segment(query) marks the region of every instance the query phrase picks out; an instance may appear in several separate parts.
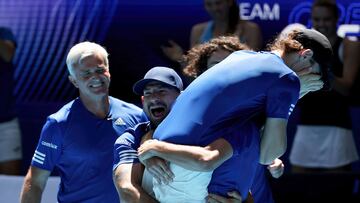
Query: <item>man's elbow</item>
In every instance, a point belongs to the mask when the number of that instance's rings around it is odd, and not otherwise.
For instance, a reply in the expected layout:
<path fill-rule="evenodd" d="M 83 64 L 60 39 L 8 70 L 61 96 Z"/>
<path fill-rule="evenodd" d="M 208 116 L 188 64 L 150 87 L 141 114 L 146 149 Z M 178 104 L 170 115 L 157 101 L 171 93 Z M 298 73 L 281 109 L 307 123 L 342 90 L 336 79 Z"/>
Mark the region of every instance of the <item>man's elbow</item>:
<path fill-rule="evenodd" d="M 121 200 L 121 202 L 132 202 L 137 199 L 138 199 L 140 195 L 137 189 L 131 182 L 123 181 L 122 181 L 115 176 L 114 175 L 114 180 L 113 178 L 119 196 Z"/>
<path fill-rule="evenodd" d="M 136 202 L 135 200 L 139 199 L 140 198 L 140 194 L 136 188 L 131 184 L 117 184 L 116 189 L 117 187 L 118 194 L 120 198 L 121 202 Z"/>

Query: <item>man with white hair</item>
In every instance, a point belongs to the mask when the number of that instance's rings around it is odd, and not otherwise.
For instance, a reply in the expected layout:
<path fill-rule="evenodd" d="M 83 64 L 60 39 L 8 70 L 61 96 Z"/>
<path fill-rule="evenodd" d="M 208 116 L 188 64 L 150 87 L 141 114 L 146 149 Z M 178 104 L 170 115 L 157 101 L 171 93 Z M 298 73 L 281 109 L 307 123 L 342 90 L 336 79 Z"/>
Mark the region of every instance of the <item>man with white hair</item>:
<path fill-rule="evenodd" d="M 21 196 L 21 202 L 40 202 L 47 180 L 53 170 L 58 169 L 61 180 L 58 195 L 58 202 L 120 202 L 112 180 L 113 144 L 117 138 L 129 127 L 134 127 L 138 122 L 143 121 L 142 110 L 134 105 L 119 100 L 109 96 L 110 74 L 109 70 L 108 53 L 104 48 L 97 44 L 89 42 L 83 42 L 72 47 L 68 54 L 66 61 L 69 73 L 69 80 L 79 91 L 79 97 L 64 106 L 57 112 L 49 116 L 42 130 L 40 139 L 32 160 L 30 168 L 25 178 Z"/>

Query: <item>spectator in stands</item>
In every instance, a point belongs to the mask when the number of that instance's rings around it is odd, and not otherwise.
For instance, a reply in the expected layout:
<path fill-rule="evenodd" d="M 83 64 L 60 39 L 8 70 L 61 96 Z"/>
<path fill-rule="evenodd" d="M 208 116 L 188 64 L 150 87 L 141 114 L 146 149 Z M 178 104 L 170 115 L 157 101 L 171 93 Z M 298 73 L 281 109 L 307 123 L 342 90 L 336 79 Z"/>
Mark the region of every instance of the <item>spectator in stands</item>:
<path fill-rule="evenodd" d="M 330 67 L 330 83 L 332 87 L 332 91 L 321 91 L 310 93 L 300 100 L 298 105 L 299 119 L 290 155 L 290 162 L 294 173 L 320 174 L 324 178 L 324 174 L 335 173 L 339 173 L 335 179 L 330 175 L 325 177 L 331 178 L 331 184 L 326 184 L 315 176 L 304 176 L 303 189 L 304 187 L 303 198 L 300 202 L 348 202 L 353 193 L 355 183 L 351 176 L 341 175 L 352 170 L 352 163 L 358 160 L 358 156 L 352 131 L 351 118 L 349 112 L 349 91 L 354 81 L 355 75 L 359 68 L 359 52 L 356 51 L 356 44 L 345 38 L 341 38 L 337 35 L 338 9 L 334 0 L 315 0 L 312 6 L 311 13 L 311 19 L 313 28 L 324 34 L 329 40 L 334 52 L 334 57 L 327 59 L 331 62 Z"/>
<path fill-rule="evenodd" d="M 262 36 L 261 31 L 258 25 L 252 22 L 241 19 L 239 13 L 239 7 L 236 0 L 204 0 L 204 7 L 212 19 L 209 21 L 197 24 L 192 27 L 190 39 L 190 48 L 194 46 L 208 41 L 213 38 L 220 36 L 228 36 L 232 35 L 238 37 L 242 43 L 244 43 L 252 49 L 259 50 L 262 46 Z M 172 40 L 169 40 L 169 46 L 163 46 L 161 47 L 164 53 L 170 60 L 179 62 L 183 62 L 183 50 L 177 43 Z"/>
<path fill-rule="evenodd" d="M 325 35 L 329 40 L 332 46 L 334 53 L 334 57 L 330 59 L 331 63 L 332 80 L 330 80 L 333 89 L 330 91 L 320 91 L 311 93 L 307 95 L 299 102 L 300 118 L 290 155 L 290 160 L 293 172 L 333 171 L 351 171 L 351 163 L 357 160 L 358 156 L 352 132 L 351 120 L 349 112 L 349 99 L 347 96 L 354 81 L 359 64 L 359 55 L 355 48 L 354 43 L 346 39 L 340 38 L 337 34 L 338 9 L 335 2 L 331 0 L 316 0 L 312 7 L 311 19 L 314 28 Z"/>
<path fill-rule="evenodd" d="M 22 150 L 21 139 L 21 133 L 18 120 L 15 113 L 15 99 L 13 94 L 14 88 L 14 67 L 12 63 L 12 60 L 15 54 L 16 48 L 16 41 L 14 36 L 10 29 L 4 27 L 0 27 L 0 93 L 1 97 L 0 102 L 0 174 L 13 175 L 20 175 L 21 171 Z"/>

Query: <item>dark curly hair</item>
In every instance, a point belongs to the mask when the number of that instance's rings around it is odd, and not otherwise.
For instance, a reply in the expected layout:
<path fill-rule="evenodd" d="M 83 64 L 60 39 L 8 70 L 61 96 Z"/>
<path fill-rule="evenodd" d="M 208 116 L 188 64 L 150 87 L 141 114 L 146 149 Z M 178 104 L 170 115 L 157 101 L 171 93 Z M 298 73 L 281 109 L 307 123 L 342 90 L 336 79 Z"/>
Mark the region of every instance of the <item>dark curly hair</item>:
<path fill-rule="evenodd" d="M 214 38 L 208 42 L 203 44 L 199 44 L 188 51 L 184 58 L 186 65 L 183 71 L 185 75 L 191 77 L 195 78 L 201 74 L 208 69 L 207 66 L 207 62 L 210 57 L 212 53 L 219 49 L 223 49 L 232 52 L 240 50 L 251 50 L 248 46 L 240 42 L 238 37 L 234 36 L 219 36 L 221 37 Z"/>

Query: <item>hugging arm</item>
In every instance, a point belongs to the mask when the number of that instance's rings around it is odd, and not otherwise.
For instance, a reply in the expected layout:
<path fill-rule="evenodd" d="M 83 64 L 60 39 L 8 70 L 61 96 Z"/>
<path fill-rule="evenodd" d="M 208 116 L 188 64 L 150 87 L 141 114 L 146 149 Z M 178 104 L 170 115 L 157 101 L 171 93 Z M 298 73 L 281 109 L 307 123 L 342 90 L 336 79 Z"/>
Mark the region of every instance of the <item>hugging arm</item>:
<path fill-rule="evenodd" d="M 139 159 L 143 161 L 150 158 L 155 156 L 159 157 L 176 164 L 189 170 L 200 171 L 212 171 L 232 156 L 233 152 L 232 148 L 229 142 L 222 138 L 219 138 L 210 144 L 204 147 L 183 145 L 174 144 L 156 140 L 150 140 L 142 144 L 138 149 Z"/>
<path fill-rule="evenodd" d="M 355 82 L 356 78 L 360 71 L 360 56 L 359 58 L 360 50 L 360 42 L 355 41 L 351 41 L 348 39 L 344 39 L 343 43 L 344 45 L 343 71 L 341 77 L 338 77 L 334 76 L 332 83 L 332 85 L 335 90 L 343 95 L 349 95 L 352 87 Z"/>

